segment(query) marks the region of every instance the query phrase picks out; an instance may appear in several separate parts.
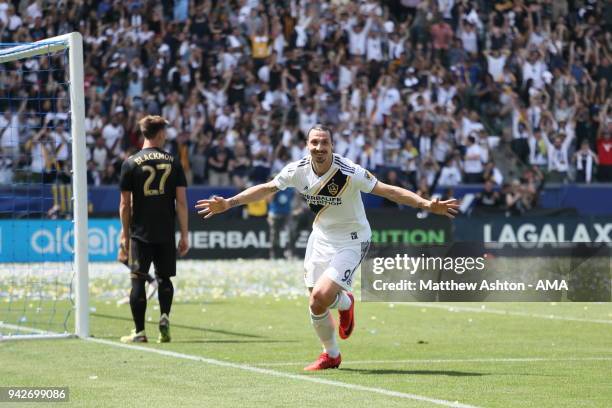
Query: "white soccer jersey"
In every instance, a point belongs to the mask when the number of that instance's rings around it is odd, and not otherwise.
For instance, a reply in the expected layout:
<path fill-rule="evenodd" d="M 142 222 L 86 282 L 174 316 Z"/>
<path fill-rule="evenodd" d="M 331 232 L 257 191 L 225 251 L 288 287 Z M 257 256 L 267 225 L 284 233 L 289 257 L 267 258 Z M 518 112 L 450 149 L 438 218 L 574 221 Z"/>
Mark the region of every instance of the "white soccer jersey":
<path fill-rule="evenodd" d="M 331 167 L 322 177 L 317 176 L 312 168 L 310 156 L 288 164 L 282 170 L 274 179 L 274 183 L 281 190 L 291 187 L 295 188 L 304 198 L 311 209 L 316 215 L 313 225 L 313 232 L 317 237 L 334 245 L 370 240 L 371 232 L 366 216 L 360 192 L 370 193 L 378 181 L 374 176 L 362 167 L 334 153 Z"/>

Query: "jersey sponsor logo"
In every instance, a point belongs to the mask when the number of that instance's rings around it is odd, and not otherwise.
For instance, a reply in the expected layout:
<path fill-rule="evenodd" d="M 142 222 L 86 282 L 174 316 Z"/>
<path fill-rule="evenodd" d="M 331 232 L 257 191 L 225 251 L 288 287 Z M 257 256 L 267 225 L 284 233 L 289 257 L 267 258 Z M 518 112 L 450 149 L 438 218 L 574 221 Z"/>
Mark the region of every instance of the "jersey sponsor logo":
<path fill-rule="evenodd" d="M 367 169 L 365 172 L 365 176 L 367 180 L 373 180 L 373 176 Z"/>
<path fill-rule="evenodd" d="M 313 195 L 303 194 L 304 198 L 310 206 L 315 205 L 319 205 L 323 206 L 330 205 L 336 206 L 342 204 L 342 201 L 340 197 L 333 197 L 327 196 Z"/>
<path fill-rule="evenodd" d="M 354 240 L 358 239 L 358 236 L 357 232 L 351 232 L 351 239 Z"/>
<path fill-rule="evenodd" d="M 337 206 L 342 204 L 341 193 L 348 184 L 349 180 L 348 176 L 337 169 L 336 172 L 329 178 L 327 180 L 315 195 L 303 194 L 311 210 L 316 214 L 328 206 Z"/>

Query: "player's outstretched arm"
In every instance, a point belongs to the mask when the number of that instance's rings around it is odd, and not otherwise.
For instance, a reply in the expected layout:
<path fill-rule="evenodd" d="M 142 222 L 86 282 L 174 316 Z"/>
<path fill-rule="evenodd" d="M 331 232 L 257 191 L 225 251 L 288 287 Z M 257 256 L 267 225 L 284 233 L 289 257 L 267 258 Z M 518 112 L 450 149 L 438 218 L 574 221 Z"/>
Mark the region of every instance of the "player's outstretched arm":
<path fill-rule="evenodd" d="M 386 184 L 379 181 L 378 182 L 370 193 L 383 197 L 396 203 L 426 210 L 435 214 L 446 216 L 453 219 L 458 213 L 459 203 L 454 199 L 440 201 L 437 199 L 433 201 L 425 199 L 411 191 L 399 187 Z"/>
<path fill-rule="evenodd" d="M 214 215 L 222 213 L 231 208 L 257 201 L 264 199 L 268 196 L 277 192 L 278 188 L 273 181 L 253 186 L 228 199 L 219 196 L 215 196 L 210 199 L 199 200 L 195 206 L 198 211 L 198 214 L 204 216 L 204 218 L 209 218 Z"/>

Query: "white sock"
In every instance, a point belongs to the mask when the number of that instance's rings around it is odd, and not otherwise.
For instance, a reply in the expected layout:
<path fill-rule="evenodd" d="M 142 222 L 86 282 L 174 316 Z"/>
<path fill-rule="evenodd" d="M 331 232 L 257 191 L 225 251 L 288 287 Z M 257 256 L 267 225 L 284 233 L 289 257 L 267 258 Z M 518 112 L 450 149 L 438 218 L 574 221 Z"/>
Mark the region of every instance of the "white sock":
<path fill-rule="evenodd" d="M 350 299 L 345 291 L 340 291 L 337 295 L 335 300 L 334 301 L 329 307 L 329 309 L 334 309 L 336 308 L 341 311 L 344 311 L 349 309 L 352 303 Z"/>
<path fill-rule="evenodd" d="M 340 353 L 336 338 L 334 321 L 327 309 L 322 315 L 315 315 L 310 310 L 311 320 L 314 328 L 324 348 L 324 350 L 329 356 L 333 358 L 337 357 Z"/>

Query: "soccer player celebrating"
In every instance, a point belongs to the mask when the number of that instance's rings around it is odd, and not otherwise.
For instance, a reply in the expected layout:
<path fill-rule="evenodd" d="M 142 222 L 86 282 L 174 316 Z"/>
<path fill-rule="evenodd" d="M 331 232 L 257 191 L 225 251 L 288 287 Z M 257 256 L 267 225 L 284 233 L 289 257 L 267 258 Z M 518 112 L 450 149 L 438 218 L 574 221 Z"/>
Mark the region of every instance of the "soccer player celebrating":
<path fill-rule="evenodd" d="M 316 215 L 308 242 L 304 264 L 306 285 L 310 291 L 310 313 L 313 326 L 323 346 L 324 351 L 315 362 L 303 369 L 310 371 L 340 367 L 341 357 L 335 333 L 335 324 L 329 309 L 339 309 L 339 334 L 342 339 L 349 338 L 354 328 L 354 300 L 351 290 L 353 275 L 368 250 L 371 234 L 360 193 L 372 193 L 398 203 L 426 210 L 453 218 L 458 208 L 457 200 L 437 201 L 427 200 L 410 191 L 380 182 L 366 170 L 347 159 L 333 153 L 332 132 L 328 127 L 316 125 L 307 133 L 307 144 L 310 155 L 298 161 L 290 163 L 270 182 L 251 187 L 231 198 L 215 197 L 198 201 L 196 205 L 199 214 L 207 218 L 237 206 L 261 199 L 292 186 L 303 196 L 311 209 Z"/>
<path fill-rule="evenodd" d="M 181 164 L 161 148 L 165 145 L 167 121 L 159 116 L 147 116 L 139 121 L 139 127 L 145 139 L 142 150 L 131 156 L 123 163 L 120 178 L 121 197 L 119 210 L 122 226 L 122 232 L 120 238 L 120 259 L 127 256 L 131 274 L 132 289 L 130 295 L 130 303 L 135 329 L 130 335 L 121 337 L 122 343 L 148 342 L 145 332 L 145 316 L 147 301 L 145 283 L 151 265 L 153 262 L 158 285 L 158 298 L 160 307 L 159 334 L 158 342 L 165 343 L 171 341 L 169 318 L 174 290 L 170 278 L 176 275 L 175 217 L 178 213 L 180 232 L 178 252 L 181 257 L 189 250 L 188 239 L 188 217 L 186 199 L 186 179 Z"/>

